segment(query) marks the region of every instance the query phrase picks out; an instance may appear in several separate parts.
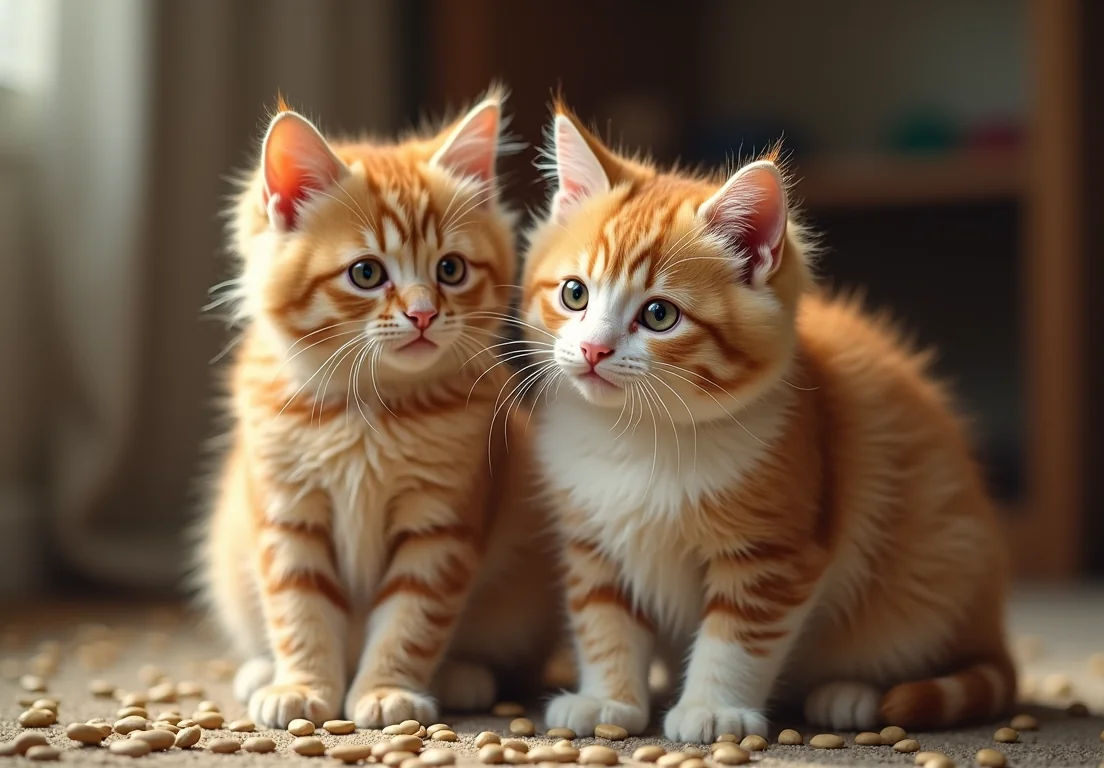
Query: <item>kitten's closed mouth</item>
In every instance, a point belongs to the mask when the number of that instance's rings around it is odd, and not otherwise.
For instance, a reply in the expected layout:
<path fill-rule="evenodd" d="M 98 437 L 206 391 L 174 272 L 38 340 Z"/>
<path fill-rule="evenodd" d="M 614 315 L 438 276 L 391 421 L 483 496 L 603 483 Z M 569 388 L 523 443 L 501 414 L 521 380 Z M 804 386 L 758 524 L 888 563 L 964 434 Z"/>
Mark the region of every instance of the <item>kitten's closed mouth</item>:
<path fill-rule="evenodd" d="M 399 347 L 396 351 L 427 351 L 436 348 L 438 345 L 424 336 L 419 337 Z"/>
<path fill-rule="evenodd" d="M 588 382 L 595 386 L 602 387 L 612 388 L 616 389 L 620 387 L 607 379 L 595 370 L 591 370 L 579 376 L 580 379 Z"/>

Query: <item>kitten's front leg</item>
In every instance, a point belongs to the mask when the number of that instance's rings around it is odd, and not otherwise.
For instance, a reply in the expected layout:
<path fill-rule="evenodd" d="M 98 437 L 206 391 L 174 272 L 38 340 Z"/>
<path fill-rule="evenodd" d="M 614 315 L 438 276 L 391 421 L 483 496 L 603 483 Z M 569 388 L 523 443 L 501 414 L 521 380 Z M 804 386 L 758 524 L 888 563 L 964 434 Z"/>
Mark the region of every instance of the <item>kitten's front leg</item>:
<path fill-rule="evenodd" d="M 270 481 L 258 483 L 258 496 L 264 499 L 264 509 L 260 509 L 255 564 L 260 586 L 260 600 L 275 669 L 272 683 L 253 691 L 248 703 L 250 716 L 258 725 L 283 728 L 293 719 L 305 718 L 319 724 L 336 715 L 345 681 L 343 640 L 346 634 L 349 606 L 337 573 L 332 537 L 330 500 L 320 491 L 307 491 Z"/>
<path fill-rule="evenodd" d="M 377 728 L 411 719 L 429 723 L 437 719 L 437 703 L 425 692 L 442 659 L 465 603 L 480 560 L 478 533 L 473 527 L 460 523 L 431 524 L 425 520 L 457 519 L 448 505 L 460 505 L 459 500 L 421 495 L 396 503 L 395 520 L 421 519 L 422 523 L 397 531 L 392 547 L 392 556 L 369 617 L 366 642 L 356 677 L 346 697 L 345 711 L 360 727 Z M 421 508 L 421 514 L 410 514 L 411 508 Z"/>
<path fill-rule="evenodd" d="M 768 724 L 765 709 L 781 667 L 809 611 L 813 588 L 807 564 L 801 565 L 798 552 L 782 546 L 764 545 L 714 558 L 706 569 L 706 605 L 687 671 L 684 689 L 678 703 L 665 717 L 665 735 L 675 741 L 709 743 L 722 733 L 767 736 Z"/>
<path fill-rule="evenodd" d="M 581 734 L 591 734 L 598 723 L 618 724 L 634 735 L 644 730 L 649 720 L 648 674 L 654 642 L 653 628 L 648 618 L 633 608 L 630 598 L 619 585 L 617 568 L 590 542 L 573 538 L 565 543 L 564 558 L 567 568 L 566 591 L 578 662 L 580 679 L 580 692 L 562 694 L 551 701 L 546 714 L 546 722 L 551 727 L 567 727 Z"/>

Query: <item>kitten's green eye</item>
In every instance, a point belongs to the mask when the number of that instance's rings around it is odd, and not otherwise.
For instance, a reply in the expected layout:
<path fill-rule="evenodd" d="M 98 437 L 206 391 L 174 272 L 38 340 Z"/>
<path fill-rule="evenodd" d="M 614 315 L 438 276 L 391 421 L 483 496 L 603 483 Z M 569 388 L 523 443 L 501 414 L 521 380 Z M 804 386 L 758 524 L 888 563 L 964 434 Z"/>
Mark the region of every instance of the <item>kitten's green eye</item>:
<path fill-rule="evenodd" d="M 639 320 L 644 326 L 655 332 L 662 332 L 670 330 L 678 321 L 680 317 L 680 311 L 672 302 L 661 299 L 654 299 L 646 303 L 642 309 Z"/>
<path fill-rule="evenodd" d="M 441 258 L 437 267 L 437 277 L 440 282 L 450 285 L 456 285 L 462 282 L 466 275 L 466 262 L 459 254 L 451 253 Z"/>
<path fill-rule="evenodd" d="M 564 282 L 561 292 L 561 300 L 565 307 L 573 311 L 580 311 L 586 308 L 589 296 L 587 288 L 579 280 L 573 279 L 569 279 Z"/>
<path fill-rule="evenodd" d="M 366 290 L 376 289 L 387 281 L 387 272 L 383 265 L 377 258 L 367 258 L 353 264 L 349 269 L 349 278 L 356 287 Z"/>

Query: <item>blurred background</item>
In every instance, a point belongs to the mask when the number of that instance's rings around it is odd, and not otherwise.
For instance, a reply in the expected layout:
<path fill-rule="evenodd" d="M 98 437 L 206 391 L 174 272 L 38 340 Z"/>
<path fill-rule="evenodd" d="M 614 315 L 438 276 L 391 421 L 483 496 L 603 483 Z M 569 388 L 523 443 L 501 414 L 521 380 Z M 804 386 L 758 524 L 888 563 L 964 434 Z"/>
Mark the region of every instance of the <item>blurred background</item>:
<path fill-rule="evenodd" d="M 864 286 L 871 305 L 888 308 L 924 342 L 940 347 L 939 371 L 955 383 L 993 487 L 1003 505 L 1019 578 L 1033 582 L 1085 581 L 1104 575 L 1104 537 L 1100 386 L 1101 310 L 1089 299 L 1101 282 L 1102 143 L 1104 54 L 1091 44 L 1104 30 L 1104 4 L 1093 0 L 794 0 L 538 2 L 503 0 L 0 0 L 0 602 L 49 592 L 112 595 L 134 590 L 171 597 L 186 565 L 206 442 L 215 432 L 214 369 L 233 333 L 202 310 L 210 287 L 227 277 L 220 216 L 231 173 L 252 162 L 264 120 L 278 90 L 331 133 L 389 133 L 464 106 L 497 77 L 512 88 L 513 132 L 531 142 L 540 136 L 555 87 L 612 141 L 649 149 L 661 161 L 720 164 L 783 138 L 810 222 L 825 236 L 825 278 L 840 286 Z M 545 197 L 529 150 L 508 161 L 510 198 L 537 207 Z"/>

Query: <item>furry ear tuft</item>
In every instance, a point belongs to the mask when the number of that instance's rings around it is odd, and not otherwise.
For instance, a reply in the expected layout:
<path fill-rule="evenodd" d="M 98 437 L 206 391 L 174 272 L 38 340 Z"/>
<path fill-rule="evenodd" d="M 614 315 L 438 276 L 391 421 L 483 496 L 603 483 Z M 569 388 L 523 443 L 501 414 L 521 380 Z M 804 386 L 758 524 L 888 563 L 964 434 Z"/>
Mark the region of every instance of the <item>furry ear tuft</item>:
<path fill-rule="evenodd" d="M 554 118 L 552 136 L 555 170 L 558 186 L 552 200 L 551 215 L 553 220 L 562 223 L 584 201 L 594 196 L 608 192 L 611 188 L 610 181 L 602 164 L 572 119 L 565 114 L 560 113 Z"/>
<path fill-rule="evenodd" d="M 441 147 L 433 155 L 430 164 L 463 177 L 471 177 L 482 183 L 491 183 L 494 179 L 499 147 L 500 130 L 502 126 L 501 97 L 492 96 L 474 107 L 452 128 Z"/>
<path fill-rule="evenodd" d="M 775 272 L 780 264 L 786 234 L 788 207 L 785 183 L 777 165 L 771 160 L 761 160 L 745 166 L 732 175 L 716 194 L 700 206 L 697 213 L 704 222 L 706 231 L 721 238 L 734 256 L 741 260 L 743 278 L 754 287 L 762 287 Z"/>
<path fill-rule="evenodd" d="M 297 225 L 298 207 L 313 191 L 325 189 L 347 171 L 346 166 L 335 155 L 317 128 L 305 118 L 288 108 L 281 95 L 278 101 L 279 111 L 271 121 L 262 146 L 262 164 L 264 179 L 264 201 L 271 225 L 279 231 L 293 230 Z"/>

